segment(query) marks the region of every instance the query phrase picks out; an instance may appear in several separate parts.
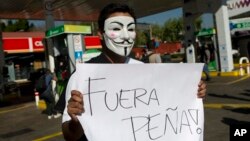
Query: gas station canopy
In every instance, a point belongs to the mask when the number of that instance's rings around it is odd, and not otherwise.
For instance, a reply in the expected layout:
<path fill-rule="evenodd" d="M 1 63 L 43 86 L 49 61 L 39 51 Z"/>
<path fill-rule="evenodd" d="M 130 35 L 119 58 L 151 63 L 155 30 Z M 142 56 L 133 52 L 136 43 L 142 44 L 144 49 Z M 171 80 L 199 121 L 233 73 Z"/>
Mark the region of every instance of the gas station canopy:
<path fill-rule="evenodd" d="M 53 15 L 55 20 L 70 21 L 96 21 L 100 10 L 105 5 L 111 2 L 119 2 L 126 3 L 135 9 L 136 16 L 138 18 L 150 15 L 169 10 L 176 8 L 181 7 L 183 2 L 182 0 L 157 0 L 159 1 L 151 0 L 95 0 L 7 0 L 1 2 L 0 9 L 0 19 L 24 19 L 41 20 L 45 20 L 45 15 L 44 10 L 45 8 L 53 11 Z M 52 1 L 52 6 L 50 5 Z"/>
<path fill-rule="evenodd" d="M 125 3 L 134 8 L 137 18 L 139 18 L 155 14 L 176 8 L 183 7 L 184 23 L 184 27 L 185 32 L 184 36 L 184 47 L 188 48 L 189 42 L 195 43 L 195 38 L 193 33 L 195 32 L 194 23 L 195 18 L 203 13 L 213 13 L 215 18 L 216 26 L 218 37 L 218 46 L 220 54 L 221 70 L 224 71 L 233 71 L 233 61 L 231 51 L 231 42 L 229 26 L 229 18 L 233 18 L 236 16 L 240 16 L 245 13 L 249 13 L 249 7 L 248 1 L 244 0 L 156 0 L 109 0 L 21 0 L 8 0 L 1 3 L 0 8 L 0 19 L 18 19 L 41 20 L 46 20 L 46 29 L 53 27 L 53 21 L 81 21 L 85 22 L 90 21 L 96 21 L 100 11 L 103 7 L 105 5 L 112 2 L 116 2 Z M 187 62 L 195 62 L 195 59 L 192 60 L 187 59 Z M 195 58 L 195 54 L 187 55 L 188 56 Z M 243 26 L 241 22 L 239 25 Z"/>

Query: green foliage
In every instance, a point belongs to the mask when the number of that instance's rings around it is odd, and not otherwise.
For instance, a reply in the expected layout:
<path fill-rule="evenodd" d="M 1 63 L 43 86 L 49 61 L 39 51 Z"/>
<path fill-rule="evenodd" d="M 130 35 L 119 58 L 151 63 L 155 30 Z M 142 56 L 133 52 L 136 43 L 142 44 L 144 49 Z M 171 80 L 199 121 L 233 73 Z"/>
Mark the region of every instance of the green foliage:
<path fill-rule="evenodd" d="M 183 36 L 184 31 L 183 30 L 183 19 L 181 18 L 173 18 L 175 19 L 170 19 L 164 23 L 165 24 L 161 26 L 156 24 L 151 25 L 152 31 L 152 37 L 160 39 L 162 41 L 173 42 L 182 41 L 184 37 Z M 137 32 L 137 45 L 141 45 L 143 44 L 145 45 L 147 40 L 150 40 L 150 32 L 148 31 L 141 31 Z M 197 18 L 195 22 L 195 26 L 197 32 L 198 31 L 201 29 L 202 20 L 201 18 Z"/>
<path fill-rule="evenodd" d="M 147 41 L 147 37 L 148 39 L 146 32 L 148 31 L 142 31 L 140 30 L 135 33 L 137 33 L 136 36 L 137 36 L 135 45 L 137 46 L 142 45 L 146 45 Z"/>
<path fill-rule="evenodd" d="M 155 38 L 159 38 L 160 40 L 163 36 L 163 31 L 161 26 L 156 24 L 152 25 L 152 36 Z"/>
<path fill-rule="evenodd" d="M 3 24 L 5 25 L 0 25 L 2 26 L 2 30 L 5 32 L 10 32 L 25 31 L 30 31 L 33 27 L 34 29 L 34 24 L 29 24 L 28 20 L 20 19 L 16 21 L 10 20 L 7 21 L 7 25 Z"/>
<path fill-rule="evenodd" d="M 4 23 L 0 21 L 1 25 L 1 29 L 2 31 L 5 27 L 6 29 L 6 27 L 5 23 Z"/>
<path fill-rule="evenodd" d="M 199 31 L 203 28 L 201 26 L 203 21 L 202 21 L 201 17 L 200 17 L 196 19 L 195 22 L 195 30 L 197 31 Z"/>
<path fill-rule="evenodd" d="M 185 54 L 171 54 L 171 58 L 184 58 Z"/>
<path fill-rule="evenodd" d="M 183 22 L 182 18 L 177 18 L 179 19 L 173 18 L 175 19 L 171 19 L 165 22 L 163 28 L 163 33 L 162 40 L 165 41 L 170 42 L 181 41 L 183 37 L 183 35 L 181 34 L 183 31 Z"/>

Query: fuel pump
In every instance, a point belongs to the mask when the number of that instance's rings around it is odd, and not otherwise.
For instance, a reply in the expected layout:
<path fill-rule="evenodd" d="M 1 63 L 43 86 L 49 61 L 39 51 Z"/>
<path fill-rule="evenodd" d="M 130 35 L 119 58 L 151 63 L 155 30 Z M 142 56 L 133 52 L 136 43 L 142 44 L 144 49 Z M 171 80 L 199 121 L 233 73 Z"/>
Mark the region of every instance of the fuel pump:
<path fill-rule="evenodd" d="M 91 35 L 91 26 L 85 25 L 63 25 L 56 27 L 46 31 L 46 38 L 52 38 L 54 47 L 53 49 L 54 51 L 54 58 L 50 58 L 50 64 L 56 64 L 54 66 L 50 65 L 50 69 L 53 70 L 57 67 L 58 62 L 58 58 L 64 58 L 64 60 L 68 62 L 65 63 L 68 65 L 67 68 L 71 74 L 75 69 L 76 62 L 77 63 L 82 63 L 83 61 L 83 54 L 85 50 L 85 46 L 83 38 L 86 35 Z"/>

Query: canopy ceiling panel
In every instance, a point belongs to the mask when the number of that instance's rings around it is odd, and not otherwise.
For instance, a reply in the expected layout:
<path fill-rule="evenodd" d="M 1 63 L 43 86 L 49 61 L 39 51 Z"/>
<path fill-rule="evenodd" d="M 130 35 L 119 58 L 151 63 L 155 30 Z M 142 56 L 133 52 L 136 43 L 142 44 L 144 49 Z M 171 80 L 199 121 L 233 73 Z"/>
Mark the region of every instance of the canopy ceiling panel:
<path fill-rule="evenodd" d="M 100 9 L 105 5 L 111 2 L 117 2 L 126 3 L 135 9 L 136 14 L 138 18 L 150 15 L 180 7 L 182 6 L 182 0 L 51 0 L 53 5 L 52 9 L 55 20 L 72 21 L 94 21 L 97 19 Z M 1 3 L 0 8 L 0 19 L 26 19 L 41 20 L 45 19 L 45 16 L 43 0 L 6 0 Z"/>

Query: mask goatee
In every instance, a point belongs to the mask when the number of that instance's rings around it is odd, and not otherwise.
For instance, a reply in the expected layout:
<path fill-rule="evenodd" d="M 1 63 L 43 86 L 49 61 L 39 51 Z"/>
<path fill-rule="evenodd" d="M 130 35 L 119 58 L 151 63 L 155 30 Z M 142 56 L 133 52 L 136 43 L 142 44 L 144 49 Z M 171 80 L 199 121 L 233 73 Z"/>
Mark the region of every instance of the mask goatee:
<path fill-rule="evenodd" d="M 125 56 L 127 56 L 127 47 L 125 47 L 124 50 Z"/>

